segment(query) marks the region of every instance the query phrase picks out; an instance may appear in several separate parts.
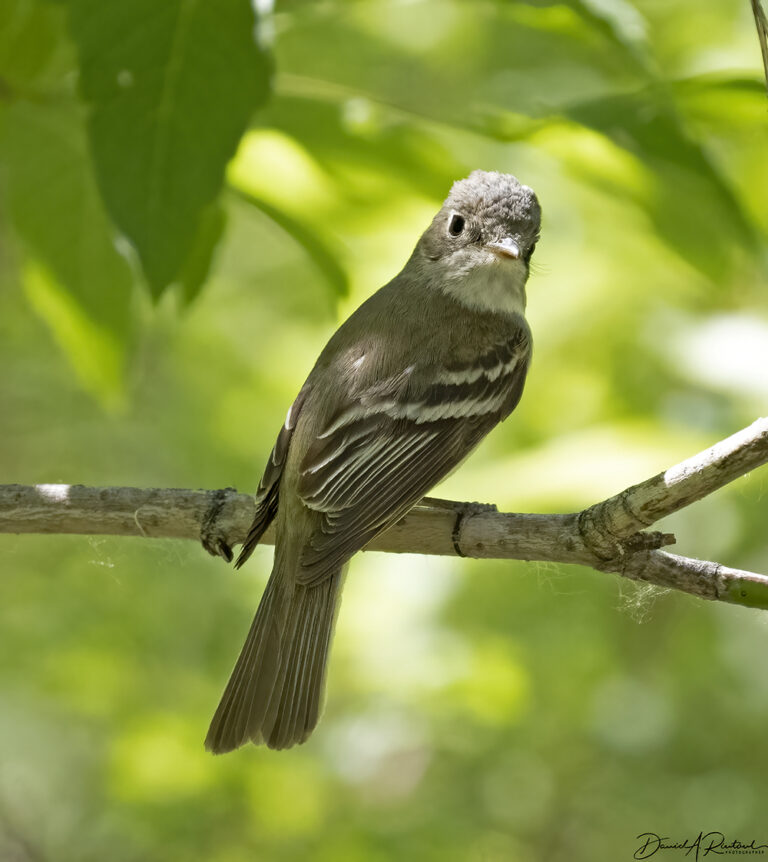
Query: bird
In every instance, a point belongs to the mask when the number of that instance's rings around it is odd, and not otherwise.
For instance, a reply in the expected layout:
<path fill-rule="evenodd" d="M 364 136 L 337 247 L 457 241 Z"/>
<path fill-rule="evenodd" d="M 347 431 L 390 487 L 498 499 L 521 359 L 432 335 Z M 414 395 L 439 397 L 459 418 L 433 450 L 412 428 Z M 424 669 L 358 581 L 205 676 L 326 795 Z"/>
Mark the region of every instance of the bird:
<path fill-rule="evenodd" d="M 541 209 L 534 191 L 507 173 L 477 170 L 455 183 L 400 273 L 361 304 L 330 338 L 287 413 L 257 490 L 255 515 L 235 566 L 246 562 L 271 522 L 276 521 L 274 566 L 240 654 L 211 723 L 204 745 L 211 753 L 227 753 L 249 742 L 282 750 L 307 741 L 320 716 L 330 645 L 348 560 L 379 534 L 391 527 L 470 454 L 489 431 L 510 414 L 520 401 L 532 353 L 532 336 L 525 318 L 526 288 L 531 261 L 540 233 Z"/>

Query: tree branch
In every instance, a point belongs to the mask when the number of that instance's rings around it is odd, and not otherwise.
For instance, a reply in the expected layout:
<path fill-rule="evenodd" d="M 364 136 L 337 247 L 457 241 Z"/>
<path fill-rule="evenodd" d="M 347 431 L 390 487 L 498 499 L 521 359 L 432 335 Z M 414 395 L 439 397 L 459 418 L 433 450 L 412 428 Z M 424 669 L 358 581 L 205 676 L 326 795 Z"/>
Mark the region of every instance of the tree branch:
<path fill-rule="evenodd" d="M 501 513 L 471 504 L 425 498 L 404 519 L 370 543 L 365 550 L 405 553 L 470 556 L 475 558 L 535 560 L 578 564 L 671 588 L 703 598 L 768 609 L 768 576 L 667 553 L 659 549 L 675 541 L 669 534 L 646 532 L 641 530 L 768 462 L 768 418 L 762 418 L 743 430 L 667 470 L 581 512 L 565 514 L 529 514 Z M 215 491 L 176 489 L 97 488 L 78 485 L 0 485 L 0 532 L 102 534 L 164 538 L 202 539 L 208 551 L 228 556 L 229 546 L 244 540 L 255 511 L 254 499 L 231 488 Z M 262 542 L 273 545 L 275 536 L 271 527 Z"/>
<path fill-rule="evenodd" d="M 750 0 L 752 10 L 755 21 L 761 52 L 766 83 L 766 88 L 768 88 L 768 19 L 765 12 L 762 7 L 761 0 Z"/>

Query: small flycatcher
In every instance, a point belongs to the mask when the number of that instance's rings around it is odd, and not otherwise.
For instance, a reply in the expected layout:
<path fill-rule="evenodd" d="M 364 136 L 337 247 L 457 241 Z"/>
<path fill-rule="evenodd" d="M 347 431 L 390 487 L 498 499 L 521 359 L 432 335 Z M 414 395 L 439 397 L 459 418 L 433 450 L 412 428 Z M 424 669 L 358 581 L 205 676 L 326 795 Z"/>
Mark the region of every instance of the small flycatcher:
<path fill-rule="evenodd" d="M 531 334 L 525 319 L 525 287 L 540 228 L 540 206 L 533 191 L 508 174 L 478 171 L 456 183 L 400 274 L 363 303 L 332 336 L 287 414 L 259 486 L 256 516 L 236 564 L 243 565 L 273 519 L 277 519 L 273 570 L 244 645 L 210 726 L 205 747 L 216 753 L 231 751 L 249 741 L 281 750 L 306 741 L 318 721 L 331 636 L 346 564 L 358 550 L 400 519 L 475 448 L 482 438 L 514 409 L 521 397 L 532 350 Z"/>

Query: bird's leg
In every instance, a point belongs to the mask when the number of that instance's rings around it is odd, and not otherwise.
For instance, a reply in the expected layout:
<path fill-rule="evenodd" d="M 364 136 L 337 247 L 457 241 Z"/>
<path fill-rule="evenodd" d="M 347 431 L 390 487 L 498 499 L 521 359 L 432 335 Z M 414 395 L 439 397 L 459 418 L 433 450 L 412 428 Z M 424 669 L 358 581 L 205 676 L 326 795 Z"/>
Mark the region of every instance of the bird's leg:
<path fill-rule="evenodd" d="M 233 552 L 218 524 L 219 515 L 229 492 L 236 492 L 236 488 L 226 488 L 210 492 L 210 502 L 201 520 L 200 535 L 201 542 L 205 550 L 213 556 L 224 558 L 227 562 L 231 562 L 233 558 Z"/>
<path fill-rule="evenodd" d="M 451 534 L 452 543 L 457 556 L 466 557 L 460 546 L 460 536 L 463 523 L 468 516 L 490 512 L 498 512 L 496 504 L 473 502 L 459 502 L 430 497 L 425 497 L 416 505 L 431 508 L 444 509 L 456 512 L 456 517 Z"/>

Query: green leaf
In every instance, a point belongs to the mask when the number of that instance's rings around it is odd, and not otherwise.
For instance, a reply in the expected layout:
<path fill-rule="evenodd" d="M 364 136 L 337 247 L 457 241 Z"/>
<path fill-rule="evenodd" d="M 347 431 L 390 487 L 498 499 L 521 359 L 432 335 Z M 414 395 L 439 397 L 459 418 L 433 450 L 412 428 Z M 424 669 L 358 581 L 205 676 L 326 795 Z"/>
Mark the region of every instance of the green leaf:
<path fill-rule="evenodd" d="M 414 190 L 429 196 L 443 198 L 447 186 L 467 169 L 430 130 L 400 116 L 398 112 L 362 96 L 352 99 L 341 105 L 321 93 L 317 99 L 304 96 L 277 95 L 259 116 L 259 126 L 279 129 L 301 144 L 329 174 L 336 177 L 352 168 L 364 168 L 405 182 Z"/>
<path fill-rule="evenodd" d="M 0 129 L 0 155 L 5 169 L 11 219 L 32 258 L 38 261 L 34 283 L 45 287 L 35 292 L 36 298 L 56 296 L 56 300 L 32 303 L 49 325 L 76 368 L 83 369 L 82 353 L 93 350 L 93 366 L 103 360 L 110 369 L 120 366 L 131 325 L 130 309 L 132 277 L 128 263 L 116 250 L 111 225 L 106 217 L 92 175 L 80 110 L 71 105 L 59 107 L 34 105 L 20 100 L 6 109 Z M 119 373 L 111 373 L 94 387 L 81 377 L 86 386 L 102 395 L 118 386 Z M 85 342 L 76 348 L 82 359 L 74 361 L 75 331 L 81 332 Z M 62 326 L 69 334 L 60 338 Z"/>
<path fill-rule="evenodd" d="M 48 270 L 31 260 L 25 268 L 23 279 L 25 294 L 30 305 L 49 328 L 55 341 L 66 355 L 82 386 L 99 400 L 103 407 L 112 410 L 121 408 L 125 402 L 123 345 L 108 331 L 101 327 L 85 313 L 72 294 L 53 278 Z"/>
<path fill-rule="evenodd" d="M 484 5 L 485 14 L 477 14 L 473 6 L 436 0 L 402 6 L 395 17 L 381 4 L 353 4 L 357 14 L 314 18 L 311 37 L 322 44 L 334 44 L 334 52 L 308 50 L 307 33 L 297 26 L 280 34 L 278 91 L 283 95 L 324 98 L 343 103 L 361 96 L 404 113 L 462 128 L 484 131 L 488 113 L 507 111 L 530 116 L 545 116 L 565 105 L 623 91 L 647 83 L 647 69 L 638 59 L 639 48 L 631 51 L 607 17 L 586 9 L 588 3 L 521 3 L 499 2 Z M 418 47 L 418 30 L 442 32 L 443 37 L 428 49 Z"/>
<path fill-rule="evenodd" d="M 718 283 L 723 283 L 733 271 L 735 249 L 754 254 L 757 248 L 755 227 L 732 188 L 702 144 L 687 129 L 684 119 L 665 96 L 654 88 L 645 91 L 602 99 L 572 107 L 565 113 L 576 122 L 600 132 L 637 157 L 644 166 L 652 170 L 656 180 L 653 198 L 645 203 L 658 234 L 666 239 L 693 266 Z"/>
<path fill-rule="evenodd" d="M 215 204 L 208 207 L 202 212 L 197 235 L 190 254 L 186 261 L 180 274 L 179 280 L 181 284 L 183 300 L 187 303 L 191 303 L 200 291 L 207 278 L 215 251 L 222 237 L 226 222 L 226 214 L 220 205 Z"/>
<path fill-rule="evenodd" d="M 647 24 L 639 8 L 628 0 L 565 0 L 565 4 L 572 9 L 610 41 L 629 52 L 628 61 L 637 63 L 645 69 L 649 68 Z"/>
<path fill-rule="evenodd" d="M 61 24 L 62 14 L 60 9 L 39 0 L 0 0 L 0 93 L 6 91 L 11 94 L 33 82 L 38 81 L 48 68 L 52 58 L 60 48 Z"/>
<path fill-rule="evenodd" d="M 765 88 L 757 77 L 717 75 L 698 76 L 674 82 L 673 88 L 674 97 L 682 112 L 700 137 L 708 142 L 722 171 L 726 174 L 737 191 L 742 204 L 749 212 L 753 223 L 761 228 L 764 244 L 768 231 L 768 209 L 765 204 L 765 185 L 760 179 L 766 160 L 766 149 L 768 145 L 768 128 L 766 124 L 766 109 Z"/>
<path fill-rule="evenodd" d="M 300 245 L 327 280 L 336 295 L 343 296 L 348 292 L 348 277 L 344 268 L 340 265 L 337 255 L 312 227 L 287 213 L 276 206 L 257 196 L 233 185 L 232 191 L 242 199 L 262 212 L 278 225 Z"/>
<path fill-rule="evenodd" d="M 119 4 L 94 0 L 70 0 L 70 25 L 80 56 L 82 94 L 91 107 L 89 129 L 99 185 L 110 215 L 136 248 L 153 294 L 157 297 L 168 284 L 180 278 L 200 227 L 205 208 L 216 199 L 223 181 L 224 170 L 255 107 L 267 98 L 271 68 L 266 54 L 254 41 L 254 14 L 248 0 L 218 0 L 214 3 L 197 0 L 122 0 Z"/>

